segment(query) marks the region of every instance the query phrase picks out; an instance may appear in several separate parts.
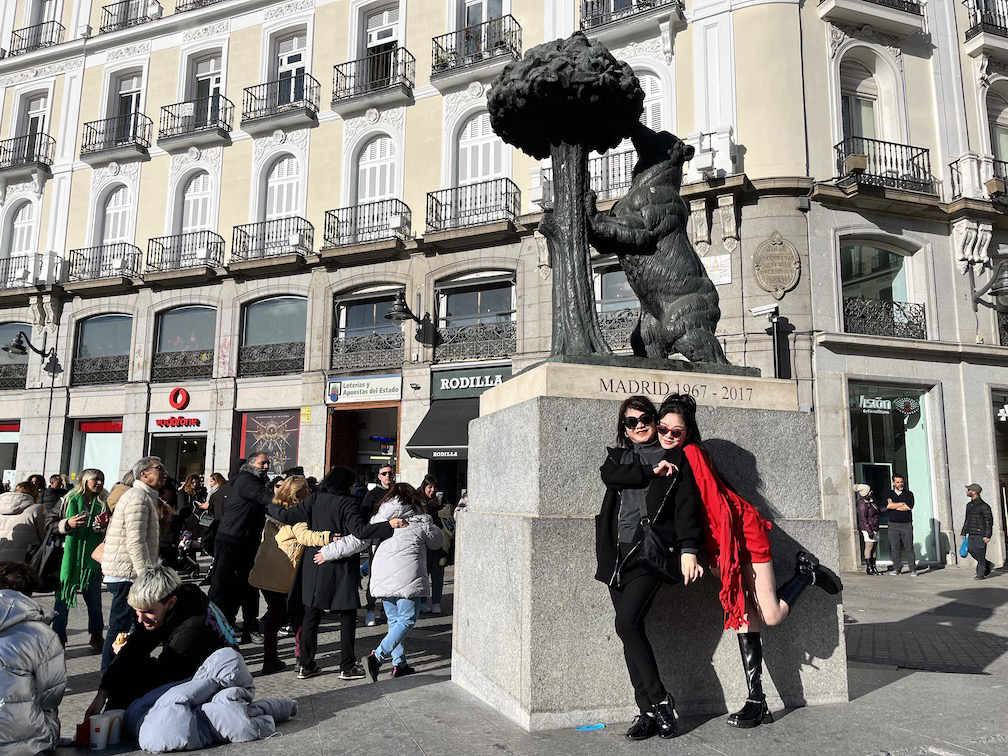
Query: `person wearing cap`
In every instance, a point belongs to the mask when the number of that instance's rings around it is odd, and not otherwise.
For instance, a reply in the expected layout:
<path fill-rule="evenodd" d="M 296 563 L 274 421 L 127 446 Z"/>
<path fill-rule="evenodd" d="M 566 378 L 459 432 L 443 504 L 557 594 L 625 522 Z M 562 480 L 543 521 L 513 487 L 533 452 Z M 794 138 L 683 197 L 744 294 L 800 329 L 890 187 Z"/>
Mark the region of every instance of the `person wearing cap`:
<path fill-rule="evenodd" d="M 978 483 L 971 483 L 966 488 L 966 493 L 970 500 L 966 507 L 965 520 L 960 534 L 967 539 L 967 546 L 968 552 L 977 562 L 975 580 L 984 580 L 990 573 L 994 565 L 986 559 L 987 546 L 992 535 L 993 525 L 992 508 L 981 498 L 982 488 Z"/>
<path fill-rule="evenodd" d="M 870 486 L 866 484 L 857 484 L 853 488 L 857 496 L 857 510 L 859 527 L 862 533 L 864 542 L 864 555 L 867 575 L 881 575 L 876 566 L 876 551 L 878 544 L 878 539 L 880 519 L 880 511 L 874 500 Z"/>

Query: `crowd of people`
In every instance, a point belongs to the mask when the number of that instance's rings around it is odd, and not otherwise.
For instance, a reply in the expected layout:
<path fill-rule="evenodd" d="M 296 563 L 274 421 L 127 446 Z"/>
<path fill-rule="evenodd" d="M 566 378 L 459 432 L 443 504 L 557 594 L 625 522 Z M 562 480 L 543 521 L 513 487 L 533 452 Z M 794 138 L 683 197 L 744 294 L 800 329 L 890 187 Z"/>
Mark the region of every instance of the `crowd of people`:
<path fill-rule="evenodd" d="M 0 753 L 35 754 L 54 748 L 60 737 L 58 710 L 66 685 L 65 651 L 69 612 L 83 596 L 88 616 L 88 646 L 100 659 L 101 680 L 86 717 L 122 708 L 190 678 L 215 650 L 262 643 L 262 674 L 274 674 L 289 666 L 280 656 L 279 638 L 294 635 L 294 672 L 302 680 L 322 672 L 316 659 L 320 626 L 325 613 L 335 614 L 340 626 L 339 678 L 377 680 L 382 664 L 392 661 L 391 677 L 412 674 L 403 644 L 422 611 L 440 613 L 443 579 L 453 521 L 452 506 L 443 504 L 436 479 L 427 475 L 418 490 L 397 480 L 390 464 L 378 470 L 378 483 L 360 488 L 356 471 L 336 466 L 319 482 L 295 468 L 271 479 L 269 456 L 259 452 L 242 461 L 230 480 L 215 472 L 203 488 L 201 475 L 173 481 L 159 457 L 143 457 L 108 491 L 102 470 L 83 469 L 69 490 L 62 476 L 52 475 L 48 484 L 36 474 L 0 496 Z M 387 617 L 388 633 L 374 649 L 359 657 L 354 643 L 363 580 L 367 580 L 365 624 L 373 626 Z M 210 569 L 201 584 L 200 548 L 213 557 Z M 51 612 L 31 596 L 46 590 L 54 594 Z M 102 586 L 112 597 L 107 616 L 102 610 Z M 267 607 L 260 621 L 260 596 Z"/>

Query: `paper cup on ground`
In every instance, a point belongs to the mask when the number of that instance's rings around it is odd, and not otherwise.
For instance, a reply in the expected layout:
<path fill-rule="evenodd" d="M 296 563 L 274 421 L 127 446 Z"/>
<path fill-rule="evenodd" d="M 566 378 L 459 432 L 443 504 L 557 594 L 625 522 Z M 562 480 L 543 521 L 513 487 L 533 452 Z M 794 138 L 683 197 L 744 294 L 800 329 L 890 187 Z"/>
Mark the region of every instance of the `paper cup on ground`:
<path fill-rule="evenodd" d="M 120 744 L 125 718 L 125 709 L 118 709 L 116 710 L 106 710 L 105 715 L 111 718 L 108 725 L 108 746 Z"/>
<path fill-rule="evenodd" d="M 108 745 L 109 725 L 111 718 L 108 713 L 95 715 L 90 718 L 90 724 L 91 728 L 90 737 L 90 745 L 92 750 L 104 750 Z"/>

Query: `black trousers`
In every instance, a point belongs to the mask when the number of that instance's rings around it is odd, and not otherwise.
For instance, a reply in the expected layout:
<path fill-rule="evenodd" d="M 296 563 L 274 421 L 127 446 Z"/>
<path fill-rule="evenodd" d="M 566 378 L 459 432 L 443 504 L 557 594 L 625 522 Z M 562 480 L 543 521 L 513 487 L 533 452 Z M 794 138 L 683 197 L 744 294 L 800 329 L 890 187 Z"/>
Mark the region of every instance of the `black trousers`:
<path fill-rule="evenodd" d="M 304 619 L 302 627 L 300 665 L 308 667 L 312 667 L 315 663 L 319 626 L 326 610 L 305 605 L 304 612 Z M 357 662 L 354 649 L 357 611 L 353 609 L 334 611 L 340 621 L 340 630 L 341 634 L 340 643 L 340 670 L 349 671 Z"/>
<path fill-rule="evenodd" d="M 645 632 L 645 623 L 647 615 L 662 583 L 658 578 L 650 575 L 644 575 L 632 579 L 619 590 L 610 587 L 610 593 L 615 611 L 615 629 L 623 644 L 627 667 L 634 689 L 635 699 L 641 712 L 645 713 L 666 698 L 667 693 L 660 679 L 654 652 Z"/>
<path fill-rule="evenodd" d="M 977 564 L 976 569 L 976 577 L 985 577 L 989 572 L 988 567 L 990 564 L 986 558 L 987 545 L 980 534 L 971 534 L 967 536 L 967 543 L 968 553 L 973 557 Z"/>
<path fill-rule="evenodd" d="M 214 548 L 215 558 L 213 576 L 208 596 L 217 605 L 235 627 L 238 608 L 242 609 L 244 632 L 258 631 L 259 591 L 249 584 L 249 575 L 253 567 L 259 542 L 248 544 L 231 540 L 218 535 Z"/>

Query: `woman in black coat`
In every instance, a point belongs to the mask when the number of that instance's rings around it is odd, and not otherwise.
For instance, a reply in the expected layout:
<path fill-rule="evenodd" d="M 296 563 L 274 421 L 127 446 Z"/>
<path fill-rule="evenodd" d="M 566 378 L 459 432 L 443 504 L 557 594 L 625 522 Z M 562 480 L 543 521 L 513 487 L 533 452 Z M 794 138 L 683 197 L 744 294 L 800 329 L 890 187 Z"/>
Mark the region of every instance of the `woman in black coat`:
<path fill-rule="evenodd" d="M 315 660 L 318 630 L 323 614 L 331 610 L 339 616 L 341 628 L 340 679 L 362 679 L 365 673 L 356 659 L 354 648 L 357 612 L 359 608 L 360 560 L 359 553 L 341 560 L 317 565 L 313 559 L 318 547 L 307 547 L 304 551 L 292 590 L 301 590 L 305 613 L 302 629 L 301 652 L 298 679 L 306 679 L 320 673 Z M 359 504 L 349 493 L 357 475 L 350 469 L 339 466 L 333 468 L 321 483 L 321 491 L 295 506 L 287 509 L 275 504 L 268 505 L 269 516 L 288 525 L 304 520 L 312 530 L 325 530 L 342 535 L 353 535 L 362 540 L 383 539 L 391 536 L 392 528 L 407 525 L 401 518 L 394 518 L 387 523 L 368 524 L 361 519 Z"/>

